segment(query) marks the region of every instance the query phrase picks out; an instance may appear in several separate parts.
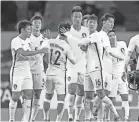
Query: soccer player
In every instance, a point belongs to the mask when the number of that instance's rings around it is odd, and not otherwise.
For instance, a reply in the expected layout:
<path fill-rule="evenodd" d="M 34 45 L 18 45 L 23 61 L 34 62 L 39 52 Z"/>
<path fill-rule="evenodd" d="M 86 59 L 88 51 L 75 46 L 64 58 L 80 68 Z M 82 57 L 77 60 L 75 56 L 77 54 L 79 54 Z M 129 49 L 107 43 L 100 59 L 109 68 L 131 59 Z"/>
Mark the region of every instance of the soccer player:
<path fill-rule="evenodd" d="M 136 35 L 130 39 L 130 41 L 128 46 L 128 50 L 125 60 L 125 65 L 124 68 L 126 72 L 127 70 L 126 69 L 128 65 L 129 61 L 133 51 L 135 50 L 138 55 L 139 53 L 139 41 L 138 43 L 139 38 L 139 34 Z M 136 69 L 137 71 L 139 68 L 139 62 L 138 64 L 139 60 L 138 58 Z M 124 74 L 123 75 L 124 77 Z"/>
<path fill-rule="evenodd" d="M 16 37 L 12 39 L 11 44 L 11 49 L 12 53 L 13 61 L 10 73 L 10 80 L 12 88 L 12 99 L 10 100 L 9 107 L 9 121 L 14 121 L 15 117 L 15 113 L 17 105 L 17 103 L 22 93 L 23 95 L 23 104 L 22 102 L 23 107 L 23 111 L 24 113 L 22 121 L 29 121 L 30 112 L 32 93 L 33 84 L 32 81 L 32 76 L 30 71 L 30 67 L 29 60 L 33 60 L 37 58 L 37 54 L 41 53 L 45 53 L 45 50 L 32 51 L 28 51 L 30 50 L 30 47 L 27 38 L 29 38 L 31 34 L 31 24 L 30 22 L 26 20 L 21 20 L 17 25 L 17 29 L 19 33 L 20 34 Z"/>
<path fill-rule="evenodd" d="M 82 26 L 87 27 L 88 27 L 88 25 L 87 21 L 90 15 L 89 14 L 85 14 L 87 15 L 84 15 L 82 19 L 82 24 L 81 22 Z"/>
<path fill-rule="evenodd" d="M 123 81 L 121 77 L 123 72 L 124 72 L 124 60 L 120 60 L 116 58 L 113 57 L 112 60 L 112 76 L 111 87 L 112 91 L 111 89 L 109 96 L 110 97 L 114 104 L 117 95 L 117 91 L 119 91 L 122 101 L 122 106 L 124 109 L 125 114 L 123 115 L 125 115 L 124 120 L 127 121 L 129 120 L 129 110 L 128 93 L 128 88 L 127 81 Z M 114 30 L 112 30 L 108 32 L 108 35 L 110 40 L 111 46 L 112 48 L 116 48 L 118 53 L 120 54 L 121 53 L 125 58 L 127 51 L 127 47 L 125 42 L 123 41 L 117 41 L 117 38 Z M 110 120 L 109 118 L 106 119 Z"/>
<path fill-rule="evenodd" d="M 72 121 L 73 119 L 73 112 L 74 102 L 75 104 L 75 120 L 79 120 L 79 118 L 82 108 L 82 104 L 84 93 L 84 85 L 83 87 L 85 77 L 84 76 L 84 75 L 86 71 L 86 61 L 85 54 L 78 46 L 78 42 L 81 40 L 70 40 L 69 38 L 68 42 L 71 47 L 72 51 L 74 52 L 77 57 L 82 57 L 80 58 L 81 60 L 75 65 L 74 65 L 68 61 L 67 64 L 67 79 L 69 82 L 68 86 L 69 104 L 68 114 L 69 116 L 69 121 Z M 77 38 L 80 39 L 86 38 L 88 34 L 88 28 L 81 26 L 82 16 L 82 10 L 80 6 L 75 6 L 74 8 L 73 6 L 71 17 L 72 21 L 72 25 L 70 31 L 71 34 Z"/>
<path fill-rule="evenodd" d="M 30 61 L 31 73 L 32 73 L 33 83 L 33 97 L 32 108 L 31 117 L 31 121 L 34 121 L 39 109 L 40 104 L 39 103 L 40 99 L 40 95 L 43 87 L 43 72 L 44 68 L 43 63 L 43 55 L 39 54 L 38 58 L 36 60 L 32 61 Z M 43 36 L 40 32 L 42 24 L 42 17 L 40 16 L 34 16 L 31 18 L 32 28 L 32 33 L 29 39 L 30 40 L 31 50 L 36 50 L 40 49 L 41 46 L 43 42 L 44 41 Z"/>
<path fill-rule="evenodd" d="M 50 121 L 49 113 L 51 100 L 53 96 L 54 92 L 55 89 L 57 93 L 57 98 L 58 102 L 57 107 L 57 117 L 56 121 L 61 121 L 64 109 L 64 103 L 66 92 L 66 67 L 67 59 L 73 64 L 75 64 L 77 61 L 72 52 L 70 47 L 65 40 L 66 40 L 66 36 L 62 35 L 60 31 L 60 30 L 63 26 L 66 29 L 70 29 L 71 26 L 69 24 L 61 23 L 60 24 L 58 28 L 59 38 L 54 39 L 50 39 L 49 42 L 50 47 L 49 60 L 48 68 L 46 73 L 47 77 L 46 84 L 45 83 L 46 89 L 45 103 L 44 120 L 46 121 Z"/>

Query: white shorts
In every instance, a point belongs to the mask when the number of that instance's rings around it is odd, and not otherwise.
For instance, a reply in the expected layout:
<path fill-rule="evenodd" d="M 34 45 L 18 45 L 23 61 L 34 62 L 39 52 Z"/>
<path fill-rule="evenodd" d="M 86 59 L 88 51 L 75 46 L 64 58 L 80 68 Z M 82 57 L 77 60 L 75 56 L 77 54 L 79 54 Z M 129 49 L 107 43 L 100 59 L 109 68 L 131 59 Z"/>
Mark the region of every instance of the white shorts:
<path fill-rule="evenodd" d="M 93 82 L 88 74 L 85 78 L 84 87 L 84 91 L 95 91 L 94 87 Z"/>
<path fill-rule="evenodd" d="M 17 92 L 24 90 L 32 90 L 33 88 L 33 82 L 31 72 L 27 74 L 26 73 L 22 73 L 22 75 L 19 75 L 19 72 L 17 76 L 15 72 L 14 75 L 12 77 L 12 82 L 11 80 L 12 87 L 12 91 L 19 91 Z"/>
<path fill-rule="evenodd" d="M 95 90 L 99 90 L 104 89 L 104 84 L 105 78 L 104 71 L 92 71 L 94 72 L 90 72 L 89 75 L 93 83 L 93 84 Z"/>
<path fill-rule="evenodd" d="M 82 85 L 84 85 L 85 75 L 83 74 L 78 73 L 76 70 L 77 69 L 72 68 L 67 70 L 66 78 L 68 82 L 68 84 L 75 83 Z"/>
<path fill-rule="evenodd" d="M 46 93 L 51 94 L 55 91 L 53 90 L 56 90 L 57 94 L 61 95 L 62 94 L 66 94 L 67 90 L 66 92 L 66 80 L 65 75 L 60 74 L 62 75 L 57 75 L 55 76 L 51 75 L 47 75 L 46 79 L 45 86 Z"/>
<path fill-rule="evenodd" d="M 121 77 L 116 77 L 118 78 L 113 78 L 112 83 L 112 88 L 111 86 L 112 90 L 110 92 L 109 97 L 116 97 L 118 92 L 120 93 L 118 94 L 128 94 L 128 83 L 123 81 L 122 81 Z"/>
<path fill-rule="evenodd" d="M 111 74 L 107 72 L 105 72 L 105 76 L 104 89 L 110 91 L 111 91 L 111 86 L 112 78 L 112 74 Z"/>

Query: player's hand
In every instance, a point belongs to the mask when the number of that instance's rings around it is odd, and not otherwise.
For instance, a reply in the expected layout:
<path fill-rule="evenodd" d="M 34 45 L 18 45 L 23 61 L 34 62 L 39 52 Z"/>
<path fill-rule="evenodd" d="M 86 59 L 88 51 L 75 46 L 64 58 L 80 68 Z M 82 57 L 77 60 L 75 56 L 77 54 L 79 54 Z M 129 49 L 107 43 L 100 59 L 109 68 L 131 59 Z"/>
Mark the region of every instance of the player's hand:
<path fill-rule="evenodd" d="M 70 30 L 68 29 L 67 29 L 63 27 L 61 28 L 60 29 L 61 34 L 64 34 Z"/>
<path fill-rule="evenodd" d="M 126 82 L 127 77 L 127 73 L 125 72 L 124 71 L 121 77 L 124 82 Z"/>
<path fill-rule="evenodd" d="M 47 30 L 43 33 L 44 38 L 51 39 L 52 37 L 51 33 L 49 29 L 45 29 Z"/>

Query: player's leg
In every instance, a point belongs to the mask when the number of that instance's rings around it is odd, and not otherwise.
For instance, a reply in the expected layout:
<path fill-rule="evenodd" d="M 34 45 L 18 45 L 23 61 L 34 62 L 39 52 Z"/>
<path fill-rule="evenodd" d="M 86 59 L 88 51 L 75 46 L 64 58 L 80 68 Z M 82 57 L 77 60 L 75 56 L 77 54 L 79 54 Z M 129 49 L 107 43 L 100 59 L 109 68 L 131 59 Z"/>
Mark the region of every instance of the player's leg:
<path fill-rule="evenodd" d="M 43 82 L 42 73 L 38 74 L 32 74 L 33 82 L 33 100 L 32 107 L 31 120 L 35 120 L 36 117 L 40 106 L 39 101 L 40 103 L 40 97 L 43 85 Z"/>
<path fill-rule="evenodd" d="M 69 99 L 68 97 L 69 104 L 68 113 L 69 117 L 69 121 L 72 121 L 73 119 L 74 106 L 76 95 L 76 87 L 77 83 L 76 85 L 77 81 L 77 72 L 74 71 L 74 68 L 73 71 L 74 72 L 68 71 L 67 72 L 67 81 L 69 82 L 68 87 L 68 93 Z"/>
<path fill-rule="evenodd" d="M 114 107 L 112 102 L 105 94 L 103 80 L 104 82 L 104 76 L 102 71 L 96 71 L 95 73 L 94 71 L 94 76 L 96 76 L 95 79 L 97 80 L 94 80 L 95 88 L 96 86 L 96 91 L 98 95 L 98 100 L 100 100 L 105 103 L 108 108 L 109 106 L 109 108 L 113 114 L 114 114 L 116 119 L 120 118 L 119 117 L 118 113 L 117 112 L 115 107 Z M 97 102 L 96 100 L 95 103 Z"/>
<path fill-rule="evenodd" d="M 128 87 L 126 82 L 122 82 L 121 80 L 121 84 L 117 85 L 119 86 L 118 89 L 119 90 L 122 101 L 122 108 L 123 108 L 125 113 L 124 120 L 127 121 L 129 120 L 129 107 L 128 94 Z"/>
<path fill-rule="evenodd" d="M 94 87 L 92 81 L 89 76 L 86 76 L 85 79 L 84 85 L 85 97 L 85 101 L 84 105 L 85 109 L 85 121 L 90 121 L 91 120 L 92 110 L 92 102 L 94 95 Z"/>
<path fill-rule="evenodd" d="M 85 76 L 81 74 L 78 74 L 77 84 L 76 91 L 75 107 L 75 120 L 79 121 L 79 118 L 81 113 L 83 100 L 84 94 L 84 84 Z"/>
<path fill-rule="evenodd" d="M 21 88 L 23 80 L 23 77 L 21 76 L 12 76 L 12 80 L 11 84 L 12 88 L 12 97 L 9 103 L 9 121 L 14 121 L 15 119 L 15 114 L 17 106 L 17 103 L 21 95 Z"/>
<path fill-rule="evenodd" d="M 23 101 L 22 102 L 23 112 L 23 116 L 22 121 L 30 121 L 31 119 L 32 106 L 33 94 L 32 89 L 33 91 L 33 83 L 31 73 L 29 74 L 31 75 L 26 76 L 24 79 L 22 86 L 22 95 Z"/>
<path fill-rule="evenodd" d="M 63 77 L 62 73 L 60 76 L 56 76 L 55 79 L 55 89 L 57 93 L 57 98 L 58 102 L 57 107 L 57 116 L 56 121 L 61 121 L 62 119 L 62 118 L 64 111 L 64 107 L 65 97 L 67 92 L 66 85 L 66 79 L 64 75 Z"/>
<path fill-rule="evenodd" d="M 46 92 L 44 101 L 43 106 L 44 121 L 50 121 L 50 115 L 49 117 L 50 108 L 51 100 L 53 96 L 54 92 L 55 85 L 54 84 L 53 80 L 53 76 L 47 76 L 45 84 L 45 90 Z"/>

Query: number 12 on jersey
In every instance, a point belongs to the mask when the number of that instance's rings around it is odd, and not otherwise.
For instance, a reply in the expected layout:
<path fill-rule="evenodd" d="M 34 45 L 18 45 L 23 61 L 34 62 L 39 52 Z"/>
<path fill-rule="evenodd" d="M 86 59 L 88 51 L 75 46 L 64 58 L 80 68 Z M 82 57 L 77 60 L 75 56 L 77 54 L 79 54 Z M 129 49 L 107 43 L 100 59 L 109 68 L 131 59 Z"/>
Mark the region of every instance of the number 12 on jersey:
<path fill-rule="evenodd" d="M 61 52 L 59 50 L 55 50 L 51 49 L 50 52 L 51 53 L 50 56 L 50 63 L 54 65 L 60 65 L 60 63 L 58 63 L 58 61 L 61 55 Z"/>

